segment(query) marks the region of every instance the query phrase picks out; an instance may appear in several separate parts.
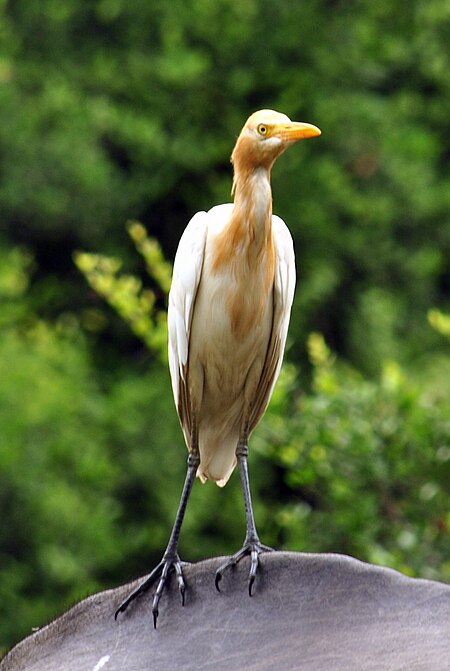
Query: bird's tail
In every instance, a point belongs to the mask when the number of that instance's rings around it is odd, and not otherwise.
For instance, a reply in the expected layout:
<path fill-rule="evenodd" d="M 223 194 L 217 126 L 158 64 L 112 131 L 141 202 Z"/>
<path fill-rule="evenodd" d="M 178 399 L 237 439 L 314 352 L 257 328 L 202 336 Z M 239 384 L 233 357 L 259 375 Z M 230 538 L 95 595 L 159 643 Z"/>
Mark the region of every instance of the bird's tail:
<path fill-rule="evenodd" d="M 219 487 L 223 487 L 229 479 L 236 465 L 236 449 L 239 438 L 239 430 L 229 432 L 218 440 L 218 433 L 214 430 L 204 432 L 199 438 L 200 464 L 197 474 L 201 481 L 211 480 L 215 482 Z"/>

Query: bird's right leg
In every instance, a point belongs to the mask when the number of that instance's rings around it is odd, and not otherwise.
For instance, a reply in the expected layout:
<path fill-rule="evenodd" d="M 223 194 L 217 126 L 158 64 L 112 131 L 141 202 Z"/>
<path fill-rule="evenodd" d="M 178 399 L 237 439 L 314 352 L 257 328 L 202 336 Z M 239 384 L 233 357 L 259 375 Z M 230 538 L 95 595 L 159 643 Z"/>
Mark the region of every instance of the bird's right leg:
<path fill-rule="evenodd" d="M 273 551 L 273 549 L 262 544 L 257 533 L 253 510 L 248 470 L 248 453 L 247 436 L 245 433 L 239 443 L 236 450 L 236 455 L 239 467 L 243 492 L 246 517 L 246 536 L 242 548 L 221 565 L 219 567 L 216 572 L 215 583 L 216 589 L 220 591 L 219 584 L 226 569 L 235 565 L 246 555 L 250 555 L 250 569 L 248 583 L 248 587 L 249 595 L 252 596 L 252 590 L 259 564 L 259 558 L 260 554 Z"/>
<path fill-rule="evenodd" d="M 159 610 L 159 602 L 170 572 L 175 571 L 183 606 L 185 598 L 185 585 L 181 562 L 178 553 L 178 542 L 181 528 L 187 504 L 192 488 L 200 461 L 198 449 L 193 449 L 189 454 L 187 472 L 177 513 L 166 550 L 161 561 L 141 584 L 134 590 L 129 595 L 121 604 L 115 612 L 115 620 L 120 613 L 124 612 L 132 601 L 141 594 L 146 592 L 150 587 L 158 581 L 157 587 L 153 599 L 152 608 L 154 627 L 156 627 Z"/>

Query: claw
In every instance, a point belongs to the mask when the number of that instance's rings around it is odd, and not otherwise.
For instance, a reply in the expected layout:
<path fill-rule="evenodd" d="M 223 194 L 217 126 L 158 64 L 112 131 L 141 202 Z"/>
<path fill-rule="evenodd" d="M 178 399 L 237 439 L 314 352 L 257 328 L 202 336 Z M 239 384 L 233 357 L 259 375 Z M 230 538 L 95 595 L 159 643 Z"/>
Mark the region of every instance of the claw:
<path fill-rule="evenodd" d="M 174 566 L 176 573 L 179 591 L 180 592 L 182 605 L 183 607 L 185 604 L 185 584 L 183 575 L 180 563 L 174 565 Z"/>
<path fill-rule="evenodd" d="M 248 585 L 248 589 L 249 595 L 251 598 L 252 594 L 252 588 L 255 580 L 255 576 L 250 576 L 249 578 Z"/>

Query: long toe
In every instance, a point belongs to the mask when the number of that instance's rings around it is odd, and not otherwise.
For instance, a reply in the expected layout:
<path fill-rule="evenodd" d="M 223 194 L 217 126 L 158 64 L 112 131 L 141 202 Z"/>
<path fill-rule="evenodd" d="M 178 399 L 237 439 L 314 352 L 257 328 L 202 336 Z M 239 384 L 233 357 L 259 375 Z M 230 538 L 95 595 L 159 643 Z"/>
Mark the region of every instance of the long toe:
<path fill-rule="evenodd" d="M 174 571 L 176 573 L 179 591 L 180 591 L 182 606 L 185 604 L 185 583 L 180 561 L 178 557 L 175 561 L 167 561 L 164 563 L 160 578 L 153 598 L 152 609 L 154 627 L 156 630 L 157 621 L 159 613 L 159 602 L 164 589 L 168 580 L 170 573 Z"/>
<path fill-rule="evenodd" d="M 259 565 L 259 556 L 266 552 L 273 552 L 273 549 L 260 543 L 259 541 L 247 541 L 240 550 L 228 558 L 224 563 L 220 565 L 216 572 L 215 579 L 215 585 L 217 590 L 220 591 L 220 583 L 224 573 L 227 569 L 235 566 L 241 559 L 247 555 L 250 555 L 250 566 L 248 584 L 249 595 L 252 596 L 252 591 Z"/>
<path fill-rule="evenodd" d="M 163 591 L 168 583 L 171 572 L 175 572 L 183 606 L 185 601 L 185 583 L 182 568 L 182 564 L 177 554 L 174 558 L 168 559 L 164 559 L 157 565 L 146 579 L 132 591 L 124 601 L 120 605 L 115 613 L 115 619 L 117 619 L 118 615 L 126 610 L 132 601 L 133 601 L 140 595 L 148 591 L 153 585 L 157 583 L 157 587 L 153 598 L 152 609 L 154 627 L 156 628 L 157 621 L 159 613 L 159 604 Z"/>

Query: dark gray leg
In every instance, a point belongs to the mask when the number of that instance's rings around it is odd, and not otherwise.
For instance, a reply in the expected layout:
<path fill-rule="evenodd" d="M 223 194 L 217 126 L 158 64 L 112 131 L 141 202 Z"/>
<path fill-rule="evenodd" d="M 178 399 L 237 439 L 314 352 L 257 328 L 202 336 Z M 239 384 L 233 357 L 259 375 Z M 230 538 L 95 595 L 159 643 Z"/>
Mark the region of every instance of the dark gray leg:
<path fill-rule="evenodd" d="M 236 454 L 240 473 L 246 516 L 246 536 L 242 548 L 221 565 L 216 572 L 215 585 L 219 592 L 219 584 L 226 569 L 235 565 L 246 555 L 250 555 L 251 560 L 248 584 L 249 595 L 252 596 L 252 589 L 255 579 L 259 563 L 259 555 L 264 552 L 269 552 L 274 551 L 270 547 L 263 545 L 260 541 L 256 530 L 250 488 L 248 469 L 248 448 L 246 442 L 240 442 L 236 450 Z"/>
<path fill-rule="evenodd" d="M 139 595 L 146 592 L 158 579 L 156 591 L 153 598 L 152 609 L 154 625 L 155 629 L 159 612 L 159 602 L 169 575 L 173 571 L 175 571 L 183 606 L 185 598 L 185 585 L 180 558 L 177 551 L 179 536 L 187 505 L 199 464 L 200 460 L 199 456 L 197 452 L 190 452 L 188 459 L 188 467 L 181 497 L 176 517 L 166 550 L 160 563 L 156 566 L 145 580 L 124 600 L 115 613 L 116 620 L 120 612 L 124 612 L 132 601 Z"/>

